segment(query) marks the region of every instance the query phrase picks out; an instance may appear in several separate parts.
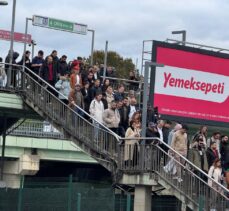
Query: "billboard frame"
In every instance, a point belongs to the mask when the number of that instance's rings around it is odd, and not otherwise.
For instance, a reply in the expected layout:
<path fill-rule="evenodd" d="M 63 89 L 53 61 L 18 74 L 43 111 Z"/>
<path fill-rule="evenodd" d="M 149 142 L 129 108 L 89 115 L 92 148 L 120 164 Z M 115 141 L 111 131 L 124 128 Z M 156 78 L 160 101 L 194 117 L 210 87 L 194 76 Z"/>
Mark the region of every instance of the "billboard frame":
<path fill-rule="evenodd" d="M 158 47 L 162 47 L 172 49 L 185 51 L 193 53 L 196 53 L 209 56 L 212 56 L 225 59 L 229 59 L 229 54 L 218 52 L 203 49 L 182 45 L 180 45 L 176 43 L 170 43 L 159 41 L 153 40 L 152 51 L 152 56 L 151 58 L 152 62 L 157 62 L 157 49 Z M 229 126 L 229 122 L 221 122 L 212 120 L 200 119 L 188 117 L 172 115 L 162 114 L 159 113 L 162 119 L 173 120 L 171 121 L 190 123 L 194 124 L 209 125 L 223 127 Z M 155 107 L 154 104 L 154 97 L 155 77 L 156 67 L 151 67 L 150 84 L 149 101 L 153 108 Z"/>

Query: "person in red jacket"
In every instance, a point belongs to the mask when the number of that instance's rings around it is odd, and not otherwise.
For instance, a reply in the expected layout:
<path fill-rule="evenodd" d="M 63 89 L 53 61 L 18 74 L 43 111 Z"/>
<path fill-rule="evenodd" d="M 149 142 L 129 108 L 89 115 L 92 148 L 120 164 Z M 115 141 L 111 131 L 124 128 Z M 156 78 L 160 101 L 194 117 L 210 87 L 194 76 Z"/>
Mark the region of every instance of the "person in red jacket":
<path fill-rule="evenodd" d="M 80 73 L 80 69 L 78 65 L 72 67 L 72 72 L 70 78 L 70 87 L 73 89 L 75 89 L 75 85 L 77 84 L 81 84 L 79 85 L 82 86 L 82 79 Z"/>

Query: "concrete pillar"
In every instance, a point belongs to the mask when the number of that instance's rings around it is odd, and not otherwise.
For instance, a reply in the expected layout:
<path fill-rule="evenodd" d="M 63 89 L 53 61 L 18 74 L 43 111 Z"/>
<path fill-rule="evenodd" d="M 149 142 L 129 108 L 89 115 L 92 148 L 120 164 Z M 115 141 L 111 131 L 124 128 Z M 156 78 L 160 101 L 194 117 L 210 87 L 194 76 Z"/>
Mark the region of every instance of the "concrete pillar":
<path fill-rule="evenodd" d="M 151 203 L 152 197 L 151 195 L 152 191 L 152 187 L 150 186 L 140 185 L 136 185 L 135 187 L 134 204 L 134 211 L 151 211 Z"/>

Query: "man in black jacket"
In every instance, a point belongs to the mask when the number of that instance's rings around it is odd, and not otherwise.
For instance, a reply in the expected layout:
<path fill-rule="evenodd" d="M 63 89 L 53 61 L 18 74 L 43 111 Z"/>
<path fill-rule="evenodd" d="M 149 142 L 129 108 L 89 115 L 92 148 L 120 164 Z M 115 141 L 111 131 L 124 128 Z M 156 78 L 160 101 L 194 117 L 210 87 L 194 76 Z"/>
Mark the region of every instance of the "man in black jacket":
<path fill-rule="evenodd" d="M 227 135 L 222 135 L 221 138 L 221 142 L 220 151 L 222 163 L 223 171 L 225 172 L 229 167 L 229 140 Z"/>
<path fill-rule="evenodd" d="M 206 152 L 208 163 L 209 168 L 211 167 L 216 159 L 219 158 L 219 153 L 217 149 L 217 145 L 216 142 L 212 141 L 210 144 L 210 146 L 207 150 Z"/>
<path fill-rule="evenodd" d="M 61 76 L 63 76 L 68 73 L 69 73 L 69 69 L 68 65 L 66 61 L 67 60 L 67 56 L 65 55 L 63 55 L 58 62 L 58 63 L 57 67 L 58 65 L 58 69 L 57 73 Z"/>
<path fill-rule="evenodd" d="M 10 85 L 15 87 L 16 85 L 16 76 L 18 72 L 18 67 L 14 66 L 12 66 L 11 80 L 11 84 Z M 12 64 L 17 64 L 17 62 L 16 61 L 19 56 L 19 53 L 15 52 L 13 52 Z M 10 50 L 5 60 L 5 63 L 10 63 Z M 11 65 L 6 64 L 5 67 L 5 71 L 8 76 L 9 66 Z"/>
<path fill-rule="evenodd" d="M 100 86 L 100 80 L 98 79 L 96 80 L 95 81 L 95 82 L 93 86 L 89 89 L 88 97 L 90 104 L 91 102 L 95 97 L 96 95 L 96 93 L 100 92 L 102 95 L 102 90 Z"/>

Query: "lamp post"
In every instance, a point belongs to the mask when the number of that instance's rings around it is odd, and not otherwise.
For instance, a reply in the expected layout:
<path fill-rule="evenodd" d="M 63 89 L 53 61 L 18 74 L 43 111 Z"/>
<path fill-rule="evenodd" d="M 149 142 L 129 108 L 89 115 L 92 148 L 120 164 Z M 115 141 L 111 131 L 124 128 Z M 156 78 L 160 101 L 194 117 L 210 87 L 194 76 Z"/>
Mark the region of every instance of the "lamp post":
<path fill-rule="evenodd" d="M 142 137 L 146 137 L 146 132 L 147 116 L 147 109 L 148 93 L 148 79 L 150 68 L 151 67 L 164 67 L 164 64 L 158 64 L 160 63 L 146 61 L 145 63 L 144 70 L 144 87 L 143 98 L 143 102 L 142 119 L 142 131 L 141 133 Z"/>
<path fill-rule="evenodd" d="M 36 41 L 34 40 L 31 41 L 32 49 L 32 60 L 34 56 L 34 49 L 35 45 L 37 45 Z"/>
<path fill-rule="evenodd" d="M 172 34 L 182 34 L 182 44 L 185 45 L 186 39 L 186 30 L 181 30 L 177 31 L 172 31 Z"/>
<path fill-rule="evenodd" d="M 10 38 L 11 36 L 10 45 L 10 62 L 9 60 L 10 65 L 8 70 L 7 73 L 7 87 L 10 87 L 11 83 L 12 68 L 13 56 L 13 52 L 14 36 L 14 31 L 15 21 L 16 5 L 16 0 L 13 0 L 12 18 L 11 30 L 11 34 Z"/>
<path fill-rule="evenodd" d="M 32 20 L 32 18 L 30 18 L 26 17 L 26 21 L 25 32 L 25 38 L 27 38 L 28 30 L 28 24 L 29 20 Z M 25 67 L 25 59 L 26 45 L 27 43 L 25 39 L 24 44 L 23 59 L 23 71 Z"/>
<path fill-rule="evenodd" d="M 108 41 L 106 41 L 105 48 L 104 62 L 103 75 L 103 82 L 105 80 L 107 67 L 107 60 L 108 46 Z"/>
<path fill-rule="evenodd" d="M 91 57 L 90 64 L 92 67 L 93 63 L 93 59 L 94 45 L 95 31 L 96 30 L 89 29 L 86 31 L 92 32 L 92 36 L 91 47 Z"/>
<path fill-rule="evenodd" d="M 8 5 L 8 2 L 6 1 L 0 1 L 0 6 L 4 6 Z"/>

